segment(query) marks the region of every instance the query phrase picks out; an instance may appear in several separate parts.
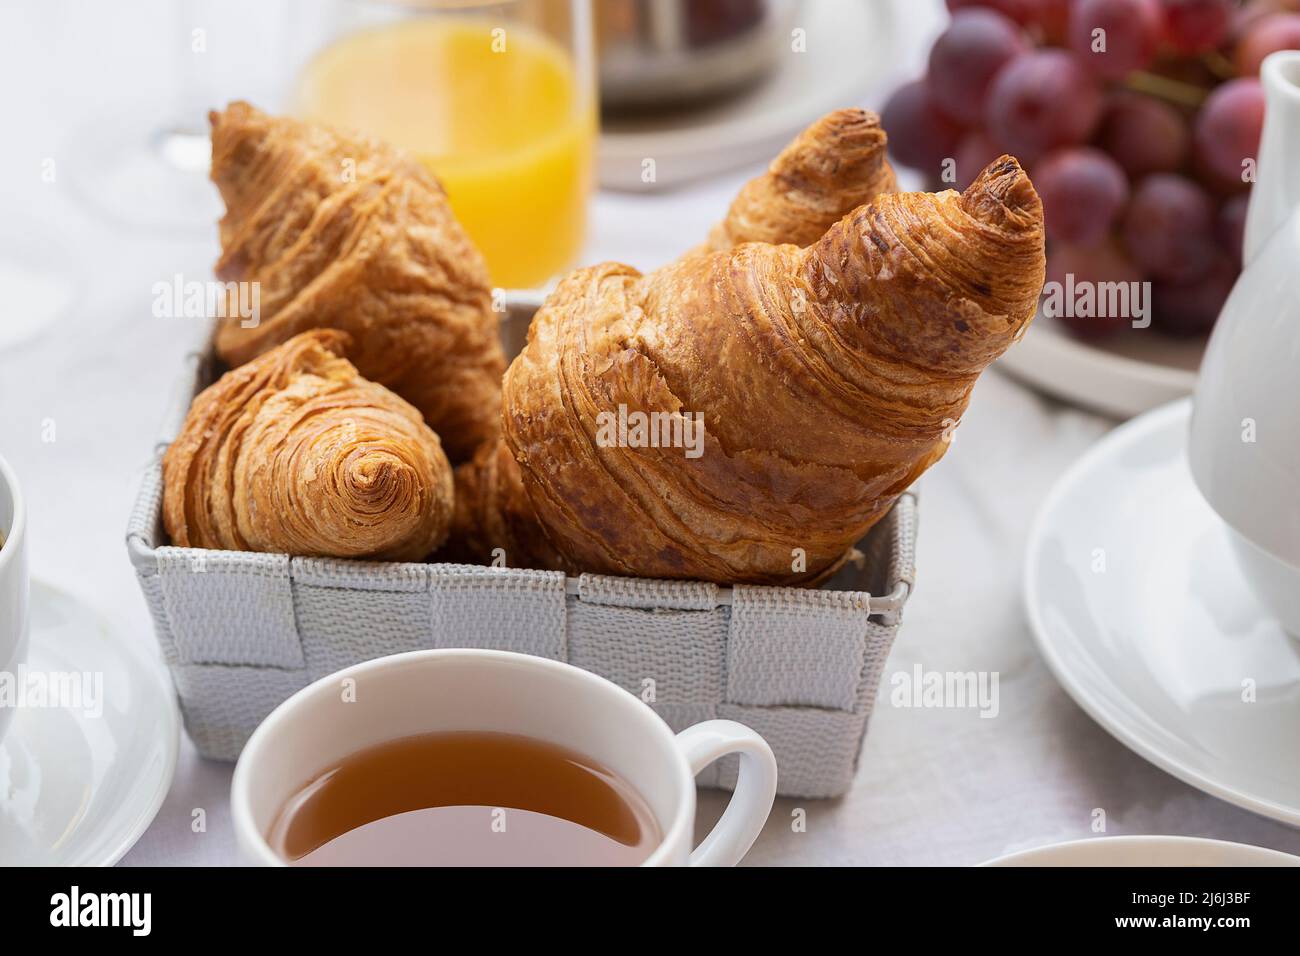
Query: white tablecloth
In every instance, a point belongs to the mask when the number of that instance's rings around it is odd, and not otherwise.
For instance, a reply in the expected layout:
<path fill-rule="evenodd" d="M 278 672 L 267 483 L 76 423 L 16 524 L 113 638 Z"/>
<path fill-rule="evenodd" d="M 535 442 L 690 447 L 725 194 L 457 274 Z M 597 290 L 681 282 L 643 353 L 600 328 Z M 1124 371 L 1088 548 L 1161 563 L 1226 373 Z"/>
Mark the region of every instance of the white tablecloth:
<path fill-rule="evenodd" d="M 949 454 L 923 481 L 917 586 L 890 662 L 853 789 L 844 799 L 829 802 L 780 800 L 748 862 L 763 864 L 966 864 L 1041 843 L 1092 836 L 1093 810 L 1104 809 L 1110 834 L 1167 833 L 1214 837 L 1300 852 L 1300 834 L 1193 790 L 1132 754 L 1084 715 L 1055 683 L 1036 652 L 1020 605 L 1021 556 L 1032 516 L 1057 474 L 1114 423 L 1040 397 L 1000 374 L 985 375 Z M 0 12 L 0 75 L 5 149 L 0 150 L 0 250 L 19 244 L 80 282 L 74 310 L 42 337 L 0 354 L 0 450 L 23 478 L 30 502 L 33 573 L 69 588 L 121 623 L 130 637 L 152 647 L 152 629 L 123 547 L 122 535 L 137 475 L 148 458 L 179 360 L 205 333 L 195 322 L 151 317 L 152 286 L 176 273 L 203 277 L 217 253 L 213 235 L 165 239 L 126 231 L 88 215 L 65 177 L 42 181 L 45 160 L 63 162 L 97 146 L 74 136 L 78 123 L 107 105 L 139 102 L 146 87 L 162 89 L 170 63 L 160 27 L 145 26 L 171 23 L 157 4 L 132 4 L 132 23 L 119 21 L 128 5 L 33 2 Z M 702 237 L 750 171 L 655 197 L 601 194 L 596 199 L 586 260 L 622 259 L 648 269 Z M 229 864 L 237 861 L 228 815 L 229 765 L 203 761 L 183 739 L 174 786 L 151 828 L 123 861 L 127 864 Z M 897 709 L 888 700 L 889 676 L 919 663 L 927 670 L 999 672 L 1000 714 L 983 720 L 975 710 Z M 0 324 L 12 321 L 40 292 L 6 274 L 0 296 Z M 726 795 L 702 793 L 699 832 L 720 814 Z M 191 832 L 193 809 L 207 810 L 207 833 Z M 44 249 L 34 237 L 51 233 L 64 251 Z M 41 441 L 45 421 L 56 422 L 56 442 Z"/>

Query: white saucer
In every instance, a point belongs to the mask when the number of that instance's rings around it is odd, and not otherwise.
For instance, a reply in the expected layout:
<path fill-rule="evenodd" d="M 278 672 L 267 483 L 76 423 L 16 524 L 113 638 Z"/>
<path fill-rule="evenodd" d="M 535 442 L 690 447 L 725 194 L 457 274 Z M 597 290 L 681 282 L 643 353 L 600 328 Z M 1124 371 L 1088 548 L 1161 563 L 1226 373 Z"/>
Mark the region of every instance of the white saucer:
<path fill-rule="evenodd" d="M 601 186 L 614 189 L 646 191 L 674 186 L 753 162 L 768 162 L 813 119 L 836 108 L 860 105 L 869 94 L 878 89 L 894 67 L 902 42 L 895 4 L 854 0 L 813 0 L 802 5 L 795 23 L 806 32 L 806 52 L 794 52 L 789 45 L 778 57 L 771 75 L 750 91 L 709 105 L 638 116 L 603 118 L 599 146 L 598 174 Z M 655 178 L 647 184 L 642 174 L 646 158 L 655 159 Z"/>
<path fill-rule="evenodd" d="M 1143 330 L 1123 330 L 1112 338 L 1093 343 L 1081 341 L 1070 334 L 1059 321 L 1038 314 L 1024 338 L 1000 358 L 997 366 L 1040 390 L 1071 403 L 1120 418 L 1128 418 L 1192 393 L 1206 342 L 1204 338 L 1182 339 L 1166 336 L 1150 328 Z"/>
<path fill-rule="evenodd" d="M 102 714 L 94 714 L 93 694 L 79 707 L 20 707 L 0 746 L 0 865 L 111 865 L 121 858 L 151 823 L 168 790 L 175 769 L 180 725 L 171 683 L 160 661 L 145 655 L 85 605 L 67 593 L 36 581 L 31 589 L 31 630 L 26 674 L 92 674 L 90 683 L 78 682 L 94 691 L 94 674 L 102 674 Z"/>
<path fill-rule="evenodd" d="M 1265 848 L 1223 841 L 1175 836 L 1116 836 L 1070 841 L 1018 852 L 986 862 L 983 866 L 1008 867 L 1214 867 L 1245 866 L 1300 867 L 1300 857 Z"/>
<path fill-rule="evenodd" d="M 1289 638 L 1254 599 L 1230 549 L 1225 528 L 1194 487 L 1184 455 L 1191 402 L 1185 399 L 1149 412 L 1111 432 L 1069 469 L 1049 494 L 1030 534 L 1024 583 L 1027 614 L 1041 652 L 1060 683 L 1086 712 L 1123 743 L 1165 771 L 1223 800 L 1297 827 L 1300 822 L 1300 642 Z M 1242 698 L 1253 685 L 1254 703 Z"/>

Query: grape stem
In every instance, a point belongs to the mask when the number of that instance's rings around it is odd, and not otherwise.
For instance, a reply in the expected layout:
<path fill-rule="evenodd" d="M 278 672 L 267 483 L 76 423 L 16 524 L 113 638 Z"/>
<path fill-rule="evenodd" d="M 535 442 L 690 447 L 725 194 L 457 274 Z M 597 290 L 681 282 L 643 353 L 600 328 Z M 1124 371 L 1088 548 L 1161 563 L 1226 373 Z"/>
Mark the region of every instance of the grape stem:
<path fill-rule="evenodd" d="M 1236 69 L 1232 62 L 1218 50 L 1213 50 L 1204 54 L 1201 59 L 1205 66 L 1213 73 L 1222 80 L 1229 80 L 1237 77 Z"/>
<path fill-rule="evenodd" d="M 1199 108 L 1211 92 L 1206 88 L 1144 71 L 1134 71 L 1126 77 L 1123 84 L 1127 89 L 1166 100 L 1175 104 L 1195 108 Z"/>

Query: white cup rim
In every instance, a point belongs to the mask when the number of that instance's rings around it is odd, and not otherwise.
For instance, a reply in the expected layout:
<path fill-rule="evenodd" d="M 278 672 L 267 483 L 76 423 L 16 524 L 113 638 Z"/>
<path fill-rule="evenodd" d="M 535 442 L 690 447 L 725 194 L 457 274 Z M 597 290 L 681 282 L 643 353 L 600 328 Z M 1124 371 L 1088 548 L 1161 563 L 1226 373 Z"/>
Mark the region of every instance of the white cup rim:
<path fill-rule="evenodd" d="M 4 574 L 8 565 L 17 560 L 16 556 L 21 546 L 25 528 L 25 504 L 20 486 L 14 471 L 4 458 L 0 455 L 0 483 L 6 487 L 13 504 L 14 517 L 11 526 L 8 530 L 0 529 L 4 536 L 4 545 L 0 549 L 0 575 Z"/>
<path fill-rule="evenodd" d="M 1300 51 L 1292 50 L 1278 50 L 1268 55 L 1261 63 L 1260 74 L 1266 88 L 1270 92 L 1300 101 Z"/>
<path fill-rule="evenodd" d="M 320 693 L 336 694 L 339 679 L 368 676 L 419 661 L 468 661 L 522 664 L 540 671 L 562 672 L 578 679 L 611 700 L 618 700 L 642 723 L 648 736 L 657 740 L 666 756 L 678 766 L 675 809 L 671 822 L 658 821 L 664 830 L 659 844 L 641 865 L 656 866 L 667 864 L 675 848 L 687 842 L 693 830 L 694 776 L 684 755 L 676 745 L 674 733 L 658 715 L 634 695 L 605 678 L 564 662 L 507 651 L 467 648 L 420 649 L 372 659 L 325 676 L 295 692 L 268 715 L 249 738 L 238 759 L 231 783 L 231 811 L 234 830 L 245 851 L 251 853 L 259 865 L 284 866 L 288 863 L 274 851 L 254 821 L 251 808 L 252 766 L 265 746 L 282 727 L 290 723 L 307 700 Z"/>

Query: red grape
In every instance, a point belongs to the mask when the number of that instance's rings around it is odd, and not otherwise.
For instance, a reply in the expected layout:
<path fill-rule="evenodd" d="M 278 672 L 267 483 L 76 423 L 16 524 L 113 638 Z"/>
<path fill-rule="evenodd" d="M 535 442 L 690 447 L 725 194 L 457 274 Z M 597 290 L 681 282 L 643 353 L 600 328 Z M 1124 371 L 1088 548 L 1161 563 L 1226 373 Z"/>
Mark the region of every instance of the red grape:
<path fill-rule="evenodd" d="M 1175 282 L 1185 282 L 1208 267 L 1218 252 L 1214 238 L 1214 205 L 1207 193 L 1189 179 L 1175 174 L 1157 173 L 1142 180 L 1134 192 L 1122 224 L 1123 240 L 1133 261 L 1154 277 Z"/>
<path fill-rule="evenodd" d="M 955 15 L 960 11 L 975 8 L 987 9 L 996 11 L 1020 24 L 1026 24 L 1030 22 L 1034 6 L 1038 0 L 946 0 L 948 10 Z"/>
<path fill-rule="evenodd" d="M 986 127 L 990 134 L 1023 162 L 1029 163 L 1050 149 L 1085 142 L 1091 134 L 1101 113 L 1102 99 L 1099 87 L 1070 53 L 1057 49 L 1040 49 L 1021 54 L 1005 65 L 995 78 L 989 90 L 985 110 Z"/>
<path fill-rule="evenodd" d="M 1243 77 L 1257 77 L 1263 59 L 1270 54 L 1279 50 L 1300 49 L 1300 13 L 1273 13 L 1256 20 L 1245 29 L 1237 45 L 1235 61 L 1238 72 Z"/>
<path fill-rule="evenodd" d="M 975 8 L 959 11 L 932 47 L 929 57 L 928 85 L 935 108 L 952 120 L 967 126 L 979 125 L 986 93 L 995 74 L 1009 59 L 1026 49 L 1027 45 L 1015 23 L 1004 16 L 991 10 Z"/>
<path fill-rule="evenodd" d="M 1077 0 L 1072 9 L 1069 28 L 1069 44 L 1091 71 L 1107 79 L 1120 79 L 1130 72 L 1148 66 L 1155 57 L 1163 31 L 1163 15 L 1157 0 Z"/>
<path fill-rule="evenodd" d="M 1239 269 L 1243 260 L 1243 248 L 1248 205 L 1250 197 L 1248 193 L 1240 193 L 1226 200 L 1219 209 L 1216 224 L 1216 237 L 1221 245 L 1232 257 Z"/>
<path fill-rule="evenodd" d="M 1231 6 L 1228 0 L 1161 0 L 1165 18 L 1165 36 L 1178 53 L 1193 55 L 1209 51 L 1219 46 L 1227 36 L 1230 22 Z"/>
<path fill-rule="evenodd" d="M 1129 188 L 1124 172 L 1112 158 L 1097 149 L 1083 147 L 1065 149 L 1052 154 L 1033 168 L 1033 180 L 1043 203 L 1047 231 L 1050 238 L 1082 246 L 1094 245 L 1107 236 L 1128 198 Z"/>
<path fill-rule="evenodd" d="M 895 91 L 881 111 L 881 121 L 888 134 L 888 148 L 897 161 L 905 165 L 937 176 L 944 160 L 953 157 L 961 132 L 960 128 L 937 112 L 932 105 L 926 83 L 919 80 L 904 85 Z"/>
<path fill-rule="evenodd" d="M 1231 34 L 1235 37 L 1241 37 L 1247 29 L 1261 19 L 1275 13 L 1292 10 L 1295 5 L 1293 0 L 1246 0 L 1235 8 L 1232 14 Z"/>
<path fill-rule="evenodd" d="M 1049 251 L 1047 265 L 1047 278 L 1050 283 L 1057 283 L 1063 294 L 1072 286 L 1077 290 L 1091 283 L 1093 295 L 1097 295 L 1099 286 L 1104 283 L 1140 283 L 1143 279 L 1142 273 L 1123 253 L 1114 241 L 1107 241 L 1093 247 L 1082 247 L 1054 242 Z M 1118 313 L 1104 315 L 1078 316 L 1066 301 L 1062 314 L 1055 317 L 1079 337 L 1093 339 L 1105 337 L 1130 324 L 1136 316 L 1132 314 L 1119 314 L 1117 310 L 1092 310 Z M 1129 312 L 1133 312 L 1131 302 Z"/>
<path fill-rule="evenodd" d="M 1190 133 L 1183 116 L 1177 109 L 1153 97 L 1132 93 L 1121 93 L 1113 98 L 1102 120 L 1096 142 L 1098 146 L 1110 154 L 1129 175 L 1135 179 L 1152 172 L 1175 171 L 1184 164 L 1190 143 Z"/>
<path fill-rule="evenodd" d="M 1245 161 L 1257 157 L 1264 117 L 1265 97 L 1260 80 L 1252 78 L 1241 78 L 1227 82 L 1216 88 L 1206 100 L 1197 116 L 1194 135 L 1198 155 L 1207 170 L 1226 184 L 1245 182 Z"/>
<path fill-rule="evenodd" d="M 1069 17 L 1073 0 L 1031 0 L 1033 9 L 1030 23 L 1039 27 L 1046 41 L 1051 45 L 1064 45 L 1068 32 Z"/>
<path fill-rule="evenodd" d="M 1153 283 L 1152 294 L 1154 310 L 1153 325 L 1168 333 L 1183 336 L 1193 336 L 1207 333 L 1214 324 L 1236 281 L 1238 270 L 1227 254 L 1220 253 L 1199 275 L 1184 283 L 1159 282 Z"/>
<path fill-rule="evenodd" d="M 947 9 L 954 14 L 961 10 L 976 8 L 990 9 L 1000 13 L 1024 27 L 1038 27 L 1049 44 L 1058 45 L 1064 40 L 1071 5 L 1075 0 L 947 0 Z"/>
<path fill-rule="evenodd" d="M 954 186 L 962 190 L 966 189 L 985 168 L 1004 154 L 1005 150 L 985 133 L 978 131 L 972 131 L 963 137 L 956 150 L 956 178 Z"/>

